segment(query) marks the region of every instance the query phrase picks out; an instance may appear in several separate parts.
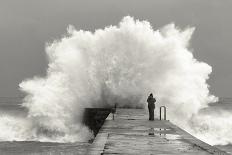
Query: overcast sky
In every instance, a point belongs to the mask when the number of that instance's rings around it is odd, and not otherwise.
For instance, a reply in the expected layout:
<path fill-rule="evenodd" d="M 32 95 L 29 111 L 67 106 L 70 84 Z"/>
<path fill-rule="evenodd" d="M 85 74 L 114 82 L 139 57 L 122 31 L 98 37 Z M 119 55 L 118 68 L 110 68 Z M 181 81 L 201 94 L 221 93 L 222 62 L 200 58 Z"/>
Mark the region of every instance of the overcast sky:
<path fill-rule="evenodd" d="M 208 82 L 211 85 L 210 90 L 214 95 L 228 97 L 232 97 L 232 52 L 231 48 L 232 42 L 232 0 L 137 0 L 85 0 L 81 1 L 75 0 L 0 0 L 0 96 L 16 96 L 20 95 L 18 88 L 18 84 L 24 79 L 36 76 L 43 76 L 46 74 L 47 62 L 46 56 L 44 51 L 45 43 L 61 37 L 66 31 L 67 26 L 70 24 L 74 25 L 77 29 L 91 30 L 92 31 L 99 28 L 103 28 L 107 25 L 116 25 L 126 14 L 142 20 L 146 20 L 150 21 L 155 30 L 166 24 L 173 22 L 182 29 L 188 26 L 196 27 L 196 30 L 191 41 L 191 47 L 194 51 L 194 55 L 198 60 L 203 61 L 209 64 L 213 67 L 213 71 Z"/>

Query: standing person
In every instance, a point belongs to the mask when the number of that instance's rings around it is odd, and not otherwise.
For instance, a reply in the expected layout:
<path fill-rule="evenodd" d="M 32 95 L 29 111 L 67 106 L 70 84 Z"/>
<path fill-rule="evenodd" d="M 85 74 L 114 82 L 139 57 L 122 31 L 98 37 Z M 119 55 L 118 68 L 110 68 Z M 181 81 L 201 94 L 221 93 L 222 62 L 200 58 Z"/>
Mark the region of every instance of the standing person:
<path fill-rule="evenodd" d="M 151 93 L 148 97 L 147 101 L 148 103 L 149 116 L 149 120 L 154 120 L 154 112 L 156 99 L 154 97 L 153 99 L 153 94 Z"/>

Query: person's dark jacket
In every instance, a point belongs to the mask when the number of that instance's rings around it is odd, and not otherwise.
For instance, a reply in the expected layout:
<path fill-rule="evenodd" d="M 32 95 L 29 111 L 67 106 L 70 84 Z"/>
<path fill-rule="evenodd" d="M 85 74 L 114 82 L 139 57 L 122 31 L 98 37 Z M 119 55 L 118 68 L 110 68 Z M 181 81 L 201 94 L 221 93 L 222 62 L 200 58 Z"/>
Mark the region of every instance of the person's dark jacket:
<path fill-rule="evenodd" d="M 156 99 L 151 96 L 149 96 L 147 100 L 148 104 L 148 108 L 152 108 L 155 109 L 155 104 L 154 104 L 156 101 Z"/>

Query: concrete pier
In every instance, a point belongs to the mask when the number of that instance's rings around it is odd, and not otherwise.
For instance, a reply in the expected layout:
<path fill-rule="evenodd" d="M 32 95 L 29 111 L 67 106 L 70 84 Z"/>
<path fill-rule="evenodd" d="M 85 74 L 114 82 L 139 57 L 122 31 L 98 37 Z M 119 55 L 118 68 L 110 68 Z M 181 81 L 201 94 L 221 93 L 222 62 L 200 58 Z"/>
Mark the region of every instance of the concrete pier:
<path fill-rule="evenodd" d="M 170 122 L 171 121 L 162 121 L 158 120 L 152 121 L 148 121 L 147 114 L 145 110 L 141 109 L 117 109 L 113 121 L 111 113 L 106 120 L 89 149 L 87 154 L 92 155 L 101 155 L 120 154 L 137 155 L 135 154 L 146 155 L 166 155 L 170 154 L 177 155 L 206 155 L 211 154 L 226 155 L 227 153 L 205 143 L 196 138 L 191 135 Z"/>

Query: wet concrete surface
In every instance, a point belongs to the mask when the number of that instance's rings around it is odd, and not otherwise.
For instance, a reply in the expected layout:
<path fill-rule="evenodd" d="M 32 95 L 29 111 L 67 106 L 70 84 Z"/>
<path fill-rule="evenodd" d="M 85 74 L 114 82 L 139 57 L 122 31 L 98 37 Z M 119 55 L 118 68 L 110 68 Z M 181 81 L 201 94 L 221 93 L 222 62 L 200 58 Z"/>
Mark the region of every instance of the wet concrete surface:
<path fill-rule="evenodd" d="M 218 145 L 214 146 L 216 147 L 227 152 L 227 153 L 232 154 L 232 144 L 227 144 L 229 145 Z"/>
<path fill-rule="evenodd" d="M 111 115 L 108 116 L 107 119 L 98 134 L 93 143 L 88 150 L 87 154 L 95 155 L 124 154 L 133 155 L 137 154 L 150 155 L 162 155 L 166 154 L 185 155 L 203 155 L 214 154 L 223 155 L 227 153 L 220 150 L 215 147 L 209 145 L 197 139 L 175 125 L 168 121 L 162 121 L 158 120 L 152 121 L 148 121 L 147 116 L 147 112 L 142 109 L 117 109 L 116 113 L 113 121 Z"/>

